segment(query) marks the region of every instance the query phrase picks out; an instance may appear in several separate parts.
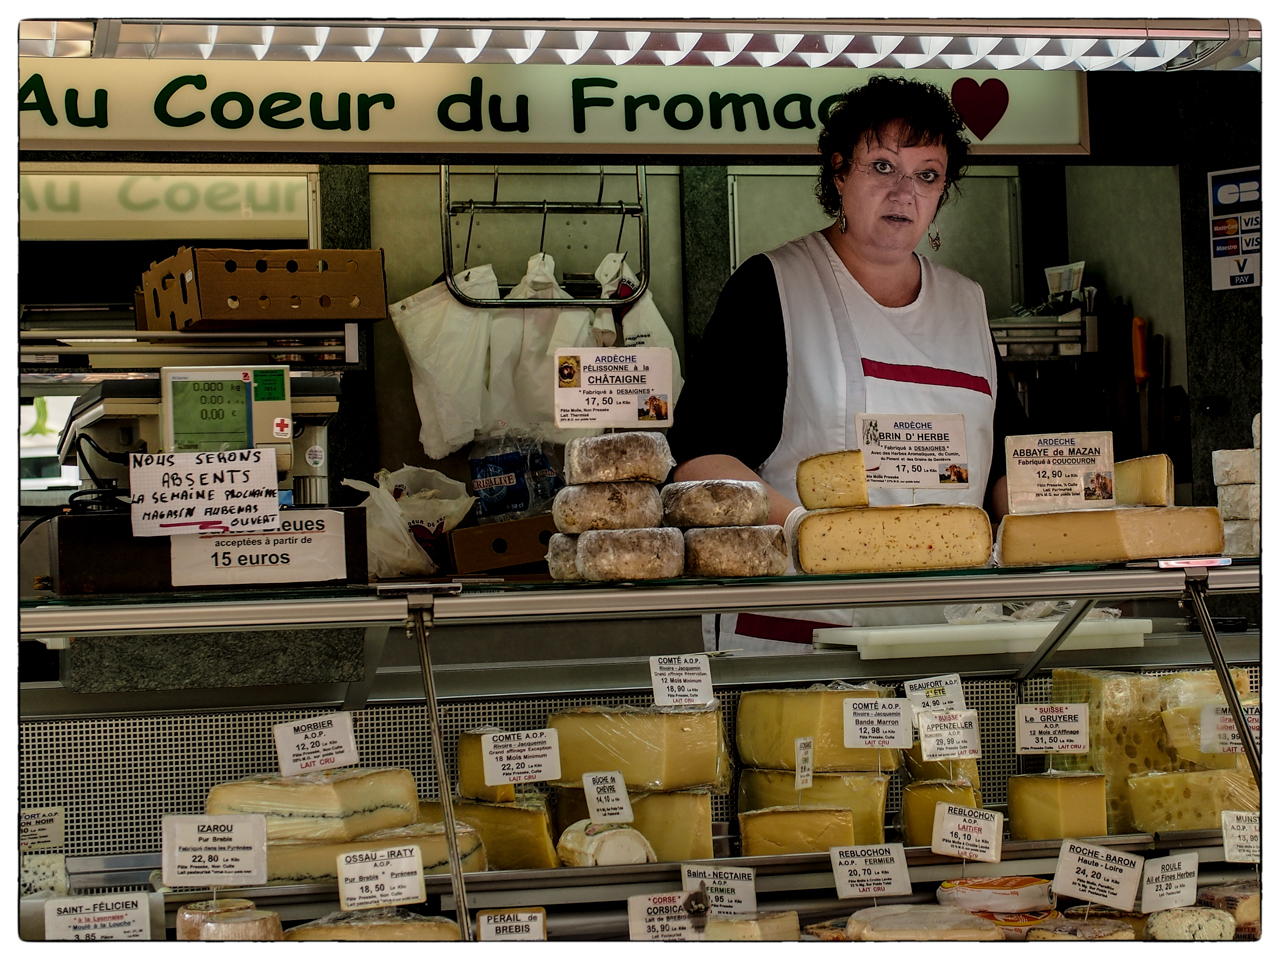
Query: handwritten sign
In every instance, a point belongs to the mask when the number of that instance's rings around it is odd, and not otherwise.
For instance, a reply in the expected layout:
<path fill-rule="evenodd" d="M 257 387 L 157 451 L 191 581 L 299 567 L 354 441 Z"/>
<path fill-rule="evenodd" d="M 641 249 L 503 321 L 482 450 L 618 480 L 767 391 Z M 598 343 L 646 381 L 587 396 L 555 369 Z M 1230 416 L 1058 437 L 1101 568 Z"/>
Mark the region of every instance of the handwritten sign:
<path fill-rule="evenodd" d="M 880 844 L 829 849 L 838 897 L 842 899 L 904 895 L 909 895 L 912 891 L 903 845 L 899 843 Z"/>
<path fill-rule="evenodd" d="M 162 878 L 165 885 L 191 887 L 260 885 L 267 882 L 266 849 L 266 820 L 262 814 L 215 816 L 185 815 L 165 816 L 162 821 Z"/>
<path fill-rule="evenodd" d="M 1020 704 L 1017 708 L 1016 735 L 1016 751 L 1017 755 L 1056 753 L 1087 753 L 1089 749 L 1088 704 Z"/>
<path fill-rule="evenodd" d="M 1061 846 L 1056 872 L 1051 886 L 1055 893 L 1114 907 L 1126 912 L 1133 910 L 1145 861 L 1143 857 L 1123 851 L 1089 845 L 1075 840 L 1065 840 Z"/>
<path fill-rule="evenodd" d="M 273 731 L 280 772 L 285 776 L 320 771 L 358 764 L 359 758 L 353 734 L 352 714 L 346 711 L 302 720 L 285 722 L 274 726 Z"/>
<path fill-rule="evenodd" d="M 420 846 L 411 844 L 405 846 L 345 853 L 337 855 L 337 868 L 342 910 L 355 910 L 423 902 L 425 898 L 421 852 Z"/>
<path fill-rule="evenodd" d="M 279 526 L 279 500 L 275 449 L 269 448 L 229 451 L 156 454 L 130 454 L 129 471 L 133 536 L 169 536 L 177 534 L 271 531 Z"/>
<path fill-rule="evenodd" d="M 507 783 L 521 783 L 560 779 L 561 769 L 557 729 L 544 729 L 531 731 L 488 733 L 481 736 L 484 776 L 486 786 L 496 786 Z"/>
<path fill-rule="evenodd" d="M 620 772 L 616 771 L 584 773 L 582 779 L 585 797 L 590 820 L 594 823 L 606 823 L 610 822 L 629 823 L 633 822 L 634 816 L 624 781 Z"/>
<path fill-rule="evenodd" d="M 652 428 L 671 426 L 674 409 L 674 395 L 672 391 L 672 349 L 665 347 L 631 347 L 616 349 L 570 347 L 555 350 L 556 370 L 554 396 L 556 425 L 562 427 L 621 426 Z"/>
<path fill-rule="evenodd" d="M 708 658 L 705 654 L 650 656 L 650 670 L 655 706 L 700 705 L 710 703 L 714 698 Z"/>

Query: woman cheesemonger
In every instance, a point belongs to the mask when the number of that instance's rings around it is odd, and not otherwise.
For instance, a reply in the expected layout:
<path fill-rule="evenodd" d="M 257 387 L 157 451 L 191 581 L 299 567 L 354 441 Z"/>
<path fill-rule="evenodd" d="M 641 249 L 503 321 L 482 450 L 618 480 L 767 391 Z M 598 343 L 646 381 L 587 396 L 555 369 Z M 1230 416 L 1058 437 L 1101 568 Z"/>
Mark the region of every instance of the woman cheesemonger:
<path fill-rule="evenodd" d="M 850 92 L 834 107 L 817 143 L 823 160 L 816 195 L 834 221 L 829 227 L 748 259 L 726 283 L 706 331 L 668 439 L 678 460 L 673 479 L 761 479 L 770 487 L 770 523 L 784 524 L 790 545 L 802 514 L 794 480 L 798 462 L 816 454 L 860 447 L 855 415 L 963 415 L 968 469 L 968 485 L 946 488 L 870 487 L 870 504 L 957 503 L 985 506 L 996 521 L 1006 513 L 1003 436 L 1026 432 L 1026 419 L 1003 371 L 990 334 L 981 286 L 914 252 L 961 175 L 968 152 L 962 121 L 943 92 L 923 82 L 878 76 Z M 839 624 L 931 621 L 942 618 L 927 607 L 913 610 L 799 611 L 790 615 L 729 614 L 705 618 L 704 637 L 708 648 L 759 653 L 795 653 L 809 649 L 813 628 Z M 934 251 L 942 244 L 936 232 L 929 239 Z"/>

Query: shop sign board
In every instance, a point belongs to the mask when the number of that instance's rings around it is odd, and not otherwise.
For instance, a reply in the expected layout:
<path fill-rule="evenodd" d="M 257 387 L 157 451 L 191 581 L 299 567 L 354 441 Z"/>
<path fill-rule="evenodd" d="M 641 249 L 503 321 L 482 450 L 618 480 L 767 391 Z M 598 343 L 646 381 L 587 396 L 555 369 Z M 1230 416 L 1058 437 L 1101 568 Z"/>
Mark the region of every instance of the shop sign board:
<path fill-rule="evenodd" d="M 1261 215 L 1262 179 L 1260 165 L 1208 173 L 1212 291 L 1261 286 Z"/>

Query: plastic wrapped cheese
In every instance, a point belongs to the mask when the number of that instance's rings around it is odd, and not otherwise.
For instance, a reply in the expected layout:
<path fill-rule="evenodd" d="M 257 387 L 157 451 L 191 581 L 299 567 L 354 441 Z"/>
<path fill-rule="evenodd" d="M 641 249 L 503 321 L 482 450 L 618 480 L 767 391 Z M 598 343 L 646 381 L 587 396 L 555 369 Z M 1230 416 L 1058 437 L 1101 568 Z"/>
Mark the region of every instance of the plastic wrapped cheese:
<path fill-rule="evenodd" d="M 1158 911 L 1150 915 L 1147 921 L 1145 933 L 1146 939 L 1158 941 L 1218 941 L 1234 939 L 1236 924 L 1232 916 L 1225 911 L 1207 907 L 1193 906 Z"/>
<path fill-rule="evenodd" d="M 577 547 L 577 536 L 558 533 L 551 535 L 548 545 L 548 553 L 546 557 L 550 576 L 555 580 L 566 581 L 576 581 L 582 579 L 576 565 Z"/>
<path fill-rule="evenodd" d="M 900 814 L 905 842 L 907 846 L 931 847 L 936 807 L 941 802 L 975 808 L 976 802 L 973 785 L 965 781 L 913 781 L 903 786 L 902 805 Z"/>
<path fill-rule="evenodd" d="M 459 735 L 457 760 L 458 766 L 458 792 L 461 797 L 492 802 L 509 802 L 515 800 L 515 784 L 507 783 L 490 786 L 485 783 L 483 757 L 483 736 L 487 734 L 502 733 L 497 727 L 485 727 L 464 731 Z"/>
<path fill-rule="evenodd" d="M 895 749 L 849 748 L 844 746 L 843 700 L 853 698 L 871 698 L 892 696 L 893 690 L 871 684 L 855 686 L 840 681 L 825 685 L 819 684 L 802 689 L 746 690 L 739 700 L 736 737 L 739 756 L 744 765 L 763 769 L 790 770 L 795 769 L 795 738 L 812 737 L 814 741 L 814 770 L 818 772 L 854 771 L 894 771 L 900 766 L 900 751 Z"/>
<path fill-rule="evenodd" d="M 244 909 L 236 911 L 210 913 L 195 929 L 195 935 L 192 939 L 203 941 L 279 941 L 284 939 L 279 912 L 256 909 Z"/>
<path fill-rule="evenodd" d="M 709 942 L 727 941 L 772 942 L 801 940 L 797 910 L 737 915 L 727 915 L 713 914 L 707 918 L 704 934 L 705 940 Z"/>
<path fill-rule="evenodd" d="M 860 449 L 821 454 L 804 459 L 797 465 L 796 484 L 801 504 L 808 510 L 867 506 L 869 500 L 863 453 Z"/>
<path fill-rule="evenodd" d="M 1209 886 L 1200 888 L 1197 893 L 1197 905 L 1207 906 L 1226 911 L 1231 914 L 1237 925 L 1260 922 L 1261 916 L 1261 884 L 1257 881 L 1243 881 L 1237 883 Z"/>
<path fill-rule="evenodd" d="M 694 577 L 744 577 L 781 576 L 786 573 L 789 560 L 783 528 L 778 525 L 758 526 L 731 526 L 688 529 L 684 531 L 685 549 L 684 575 Z"/>
<path fill-rule="evenodd" d="M 1076 919 L 1064 917 L 1045 921 L 1028 931 L 1026 937 L 1027 941 L 1128 940 L 1137 939 L 1131 926 L 1123 921 L 1103 918 Z"/>
<path fill-rule="evenodd" d="M 963 878 L 943 881 L 937 889 L 935 894 L 939 904 L 958 907 L 971 912 L 980 911 L 999 913 L 1013 913 L 1053 909 L 1055 899 L 1050 888 L 1050 881 L 1043 878 L 1026 876 Z"/>
<path fill-rule="evenodd" d="M 555 496 L 552 512 L 557 531 L 566 534 L 578 534 L 595 530 L 623 530 L 660 527 L 662 520 L 662 503 L 657 489 L 652 483 L 632 482 L 572 485 L 561 488 Z"/>
<path fill-rule="evenodd" d="M 562 864 L 567 867 L 613 866 L 656 862 L 657 858 L 652 847 L 644 836 L 627 823 L 597 823 L 584 819 L 573 824 L 562 833 L 556 845 L 556 850 Z"/>
<path fill-rule="evenodd" d="M 1140 832 L 1153 833 L 1177 830 L 1220 829 L 1222 810 L 1259 811 L 1259 790 L 1250 775 L 1232 770 L 1196 771 L 1156 773 L 1128 778 L 1133 827 Z"/>
<path fill-rule="evenodd" d="M 1202 718 L 1204 708 L 1208 706 L 1226 707 L 1226 700 L 1219 696 L 1175 706 L 1161 712 L 1161 717 L 1169 743 L 1173 747 L 1180 762 L 1177 766 L 1181 769 L 1233 769 L 1236 765 L 1236 755 L 1228 753 L 1202 752 Z M 1241 704 L 1259 704 L 1261 699 L 1256 695 L 1241 695 Z"/>
<path fill-rule="evenodd" d="M 1014 775 L 1009 777 L 1007 784 L 1008 795 L 1007 816 L 1012 841 L 1060 839 L 1105 836 L 1107 832 L 1106 780 L 1102 774 L 1077 771 Z"/>
<path fill-rule="evenodd" d="M 674 482 L 662 488 L 661 497 L 664 510 L 664 524 L 671 527 L 688 528 L 762 525 L 767 523 L 769 512 L 769 490 L 763 482 L 717 479 Z"/>
<path fill-rule="evenodd" d="M 711 796 L 707 789 L 694 789 L 668 792 L 628 792 L 633 814 L 632 827 L 643 835 L 652 847 L 659 862 L 676 862 L 710 859 L 714 856 L 713 845 Z M 578 820 L 590 819 L 583 789 L 573 787 L 556 787 L 555 826 L 558 833 L 562 833 Z"/>
<path fill-rule="evenodd" d="M 976 806 L 982 806 L 981 784 L 978 761 L 974 758 L 939 760 L 927 760 L 923 758 L 921 742 L 917 739 L 913 743 L 912 747 L 902 751 L 903 764 L 908 775 L 912 780 L 965 780 L 973 784 Z"/>
<path fill-rule="evenodd" d="M 417 815 L 417 791 L 412 772 L 397 768 L 349 768 L 339 770 L 286 777 L 264 774 L 217 785 L 210 789 L 205 805 L 206 815 L 265 814 L 268 840 L 349 840 L 377 830 L 402 826 L 413 822 Z"/>
<path fill-rule="evenodd" d="M 666 438 L 661 433 L 635 431 L 572 439 L 566 444 L 564 457 L 565 479 L 570 484 L 591 484 L 624 481 L 643 481 L 654 484 L 663 482 L 675 465 Z"/>
<path fill-rule="evenodd" d="M 1057 919 L 1062 915 L 1054 910 L 1039 910 L 1011 913 L 999 913 L 987 911 L 975 911 L 974 915 L 993 922 L 1002 932 L 1007 941 L 1024 941 L 1029 931 L 1049 920 Z"/>
<path fill-rule="evenodd" d="M 331 913 L 316 920 L 292 928 L 285 934 L 284 939 L 298 941 L 457 941 L 462 939 L 456 922 L 443 917 L 426 917 L 400 907 L 381 907 L 367 910 Z"/>
<path fill-rule="evenodd" d="M 910 904 L 906 910 L 873 917 L 867 920 L 860 933 L 860 939 L 864 941 L 1002 941 L 1006 938 L 1000 928 L 993 922 L 953 907 L 924 904 Z"/>
<path fill-rule="evenodd" d="M 825 852 L 834 847 L 846 847 L 862 842 L 854 833 L 852 813 L 848 808 L 804 806 L 766 808 L 738 814 L 743 856 L 772 856 L 788 854 Z"/>
<path fill-rule="evenodd" d="M 808 574 L 870 573 L 952 568 L 984 567 L 990 561 L 992 536 L 989 518 L 981 508 L 963 505 L 918 505 L 910 506 L 882 506 L 820 511 L 804 515 L 796 530 L 796 551 L 799 567 Z"/>
<path fill-rule="evenodd" d="M 1083 510 L 1024 515 L 1010 514 L 1001 521 L 998 536 L 999 562 L 1005 566 L 1030 566 L 1055 564 L 1108 563 L 1144 559 L 1222 554 L 1224 546 L 1222 521 L 1216 507 L 1129 507 L 1111 510 Z"/>
<path fill-rule="evenodd" d="M 579 536 L 576 561 L 579 574 L 585 581 L 675 579 L 684 573 L 684 537 L 680 530 L 673 528 L 628 530 L 593 530 Z"/>
<path fill-rule="evenodd" d="M 1161 711 L 1183 706 L 1202 703 L 1206 701 L 1223 699 L 1222 689 L 1216 671 L 1212 670 L 1178 672 L 1160 676 L 1158 680 Z M 1230 673 L 1234 689 L 1242 696 L 1250 694 L 1249 674 L 1247 668 L 1231 668 Z"/>
<path fill-rule="evenodd" d="M 414 845 L 420 849 L 424 874 L 449 873 L 448 847 L 443 822 L 421 822 L 375 832 L 350 841 L 287 841 L 268 843 L 267 848 L 268 883 L 313 883 L 337 879 L 337 857 L 347 854 L 404 845 Z M 486 852 L 479 835 L 468 825 L 459 823 L 457 835 L 463 872 L 485 871 L 487 865 Z"/>
<path fill-rule="evenodd" d="M 251 900 L 240 898 L 225 898 L 221 900 L 199 901 L 182 905 L 176 912 L 175 919 L 176 939 L 180 941 L 191 941 L 200 939 L 199 935 L 206 921 L 216 915 L 255 909 L 256 905 Z"/>
<path fill-rule="evenodd" d="M 472 826 L 483 843 L 489 870 L 558 868 L 560 864 L 556 851 L 548 805 L 544 793 L 532 791 L 517 793 L 514 802 L 496 803 L 459 799 L 452 801 L 455 821 Z M 439 806 L 423 804 L 428 807 L 426 814 L 440 820 L 442 816 L 435 808 Z"/>
<path fill-rule="evenodd" d="M 874 773 L 814 773 L 812 787 L 797 792 L 794 772 L 762 769 L 743 769 L 739 777 L 738 810 L 744 812 L 778 806 L 828 806 L 849 808 L 852 814 L 854 831 L 858 844 L 884 843 L 885 810 L 890 777 Z"/>

